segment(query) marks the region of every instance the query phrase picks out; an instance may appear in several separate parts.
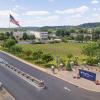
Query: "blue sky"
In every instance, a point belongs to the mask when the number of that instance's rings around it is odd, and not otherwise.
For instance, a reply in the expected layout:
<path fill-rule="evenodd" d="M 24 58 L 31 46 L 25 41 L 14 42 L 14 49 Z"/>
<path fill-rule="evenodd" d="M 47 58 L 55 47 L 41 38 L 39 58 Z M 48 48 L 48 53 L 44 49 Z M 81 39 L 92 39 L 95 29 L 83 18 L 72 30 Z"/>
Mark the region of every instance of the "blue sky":
<path fill-rule="evenodd" d="M 67 25 L 78 25 L 83 23 L 92 22 L 100 22 L 100 0 L 0 0 L 0 17 L 1 21 L 0 23 L 0 27 L 8 27 L 9 23 L 9 13 L 11 13 L 15 18 L 17 20 L 20 22 L 21 26 L 44 26 Z M 15 25 L 11 24 L 11 27 L 15 27 Z"/>

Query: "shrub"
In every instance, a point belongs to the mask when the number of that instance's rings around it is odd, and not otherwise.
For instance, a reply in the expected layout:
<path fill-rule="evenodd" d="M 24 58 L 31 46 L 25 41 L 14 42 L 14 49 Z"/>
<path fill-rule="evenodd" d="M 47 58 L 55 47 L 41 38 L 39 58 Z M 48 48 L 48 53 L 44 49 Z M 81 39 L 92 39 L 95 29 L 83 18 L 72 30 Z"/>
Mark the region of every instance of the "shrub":
<path fill-rule="evenodd" d="M 43 52 L 40 50 L 33 52 L 33 59 L 36 60 L 40 60 L 42 58 Z"/>
<path fill-rule="evenodd" d="M 33 52 L 29 49 L 27 50 L 24 51 L 24 52 L 26 56 L 30 56 L 32 53 Z"/>
<path fill-rule="evenodd" d="M 67 56 L 70 60 L 73 56 L 73 54 L 68 54 Z"/>
<path fill-rule="evenodd" d="M 50 62 L 51 60 L 52 62 L 54 58 L 53 57 L 51 54 L 46 54 L 42 55 L 42 60 L 46 63 Z"/>
<path fill-rule="evenodd" d="M 96 64 L 97 62 L 97 60 L 91 57 L 89 57 L 86 59 L 86 63 L 91 66 Z"/>
<path fill-rule="evenodd" d="M 35 42 L 32 44 L 44 44 L 42 42 L 38 41 L 39 42 Z"/>
<path fill-rule="evenodd" d="M 18 53 L 22 52 L 22 47 L 20 46 L 14 45 L 16 46 L 12 46 L 10 49 L 10 51 L 14 53 Z"/>
<path fill-rule="evenodd" d="M 35 63 L 36 64 L 43 64 L 44 62 L 40 60 L 36 60 Z"/>
<path fill-rule="evenodd" d="M 56 66 L 53 64 L 45 64 L 44 66 L 47 68 L 51 68 L 51 66 Z"/>
<path fill-rule="evenodd" d="M 3 45 L 5 45 L 3 46 L 9 49 L 16 44 L 15 40 L 11 39 L 6 39 L 8 40 L 4 41 Z"/>
<path fill-rule="evenodd" d="M 72 71 L 71 65 L 70 64 L 70 60 L 68 60 L 66 67 L 67 72 L 68 71 Z"/>
<path fill-rule="evenodd" d="M 68 43 L 68 40 L 63 39 L 62 42 Z"/>
<path fill-rule="evenodd" d="M 78 66 L 78 57 L 75 57 L 74 62 L 75 65 Z"/>
<path fill-rule="evenodd" d="M 71 40 L 69 36 L 65 36 L 62 40 L 62 42 L 68 43 L 68 40 Z"/>
<path fill-rule="evenodd" d="M 62 41 L 56 40 L 51 40 L 53 41 L 51 41 L 47 42 L 52 44 L 55 43 L 60 43 Z"/>
<path fill-rule="evenodd" d="M 66 59 L 62 58 L 61 58 L 60 59 L 60 63 L 62 63 L 65 67 Z"/>

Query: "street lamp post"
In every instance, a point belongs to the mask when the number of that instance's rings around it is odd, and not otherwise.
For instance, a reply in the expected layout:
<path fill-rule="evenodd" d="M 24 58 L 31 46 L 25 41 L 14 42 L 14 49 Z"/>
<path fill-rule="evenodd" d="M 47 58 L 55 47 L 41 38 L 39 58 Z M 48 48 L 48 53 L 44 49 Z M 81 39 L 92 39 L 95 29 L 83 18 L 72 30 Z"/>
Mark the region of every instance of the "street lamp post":
<path fill-rule="evenodd" d="M 72 69 L 74 65 L 74 62 L 72 61 L 70 63 Z"/>
<path fill-rule="evenodd" d="M 98 62 L 99 72 L 100 70 L 100 62 Z"/>
<path fill-rule="evenodd" d="M 59 70 L 59 57 L 57 55 L 56 60 L 56 61 L 58 72 Z"/>

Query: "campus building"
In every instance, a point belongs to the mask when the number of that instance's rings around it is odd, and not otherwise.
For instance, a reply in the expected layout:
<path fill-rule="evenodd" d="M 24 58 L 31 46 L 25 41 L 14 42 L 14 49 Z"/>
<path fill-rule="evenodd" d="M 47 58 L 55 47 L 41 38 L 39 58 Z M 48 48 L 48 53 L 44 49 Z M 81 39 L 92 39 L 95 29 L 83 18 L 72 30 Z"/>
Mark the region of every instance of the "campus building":
<path fill-rule="evenodd" d="M 15 31 L 17 32 L 13 32 L 14 37 L 18 40 L 22 39 L 23 35 L 23 33 L 27 33 L 29 35 L 33 35 L 37 38 L 35 39 L 43 40 L 47 40 L 48 38 L 48 32 L 44 32 L 34 31 L 28 31 L 24 32 L 20 31 Z"/>
<path fill-rule="evenodd" d="M 44 32 L 34 31 L 29 31 L 28 34 L 31 35 L 35 35 L 36 39 L 45 40 L 49 39 L 48 38 L 48 32 Z"/>
<path fill-rule="evenodd" d="M 22 39 L 23 35 L 23 32 L 19 31 L 15 31 L 17 32 L 13 32 L 13 36 L 18 40 Z"/>

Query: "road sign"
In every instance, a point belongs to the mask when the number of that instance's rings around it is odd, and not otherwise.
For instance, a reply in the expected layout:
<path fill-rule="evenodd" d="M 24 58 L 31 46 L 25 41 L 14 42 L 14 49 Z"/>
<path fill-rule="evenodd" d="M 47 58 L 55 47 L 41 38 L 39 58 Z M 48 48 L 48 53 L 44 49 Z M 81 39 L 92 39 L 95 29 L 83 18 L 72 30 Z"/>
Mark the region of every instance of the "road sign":
<path fill-rule="evenodd" d="M 80 69 L 79 68 L 79 73 L 80 77 L 93 81 L 96 81 L 96 74 L 92 72 Z"/>

